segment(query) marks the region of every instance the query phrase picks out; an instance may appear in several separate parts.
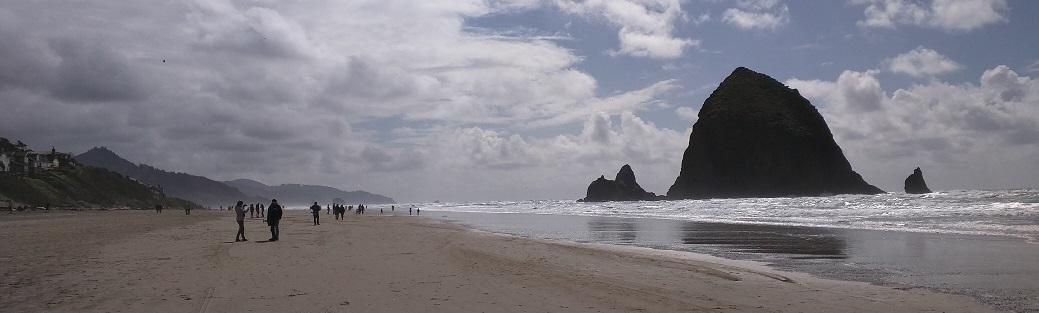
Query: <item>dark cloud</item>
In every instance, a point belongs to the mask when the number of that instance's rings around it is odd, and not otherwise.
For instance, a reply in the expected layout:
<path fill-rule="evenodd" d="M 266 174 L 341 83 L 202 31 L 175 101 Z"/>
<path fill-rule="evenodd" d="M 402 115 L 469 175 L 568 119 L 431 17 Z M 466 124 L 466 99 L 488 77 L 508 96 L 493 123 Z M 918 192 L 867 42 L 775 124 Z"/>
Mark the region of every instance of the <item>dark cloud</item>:
<path fill-rule="evenodd" d="M 91 102 L 116 101 L 137 101 L 144 100 L 149 93 L 145 76 L 139 75 L 140 70 L 134 69 L 129 61 L 119 53 L 94 42 L 86 42 L 70 39 L 55 39 L 50 42 L 50 46 L 61 59 L 55 70 L 56 81 L 52 90 L 56 96 L 65 100 Z"/>

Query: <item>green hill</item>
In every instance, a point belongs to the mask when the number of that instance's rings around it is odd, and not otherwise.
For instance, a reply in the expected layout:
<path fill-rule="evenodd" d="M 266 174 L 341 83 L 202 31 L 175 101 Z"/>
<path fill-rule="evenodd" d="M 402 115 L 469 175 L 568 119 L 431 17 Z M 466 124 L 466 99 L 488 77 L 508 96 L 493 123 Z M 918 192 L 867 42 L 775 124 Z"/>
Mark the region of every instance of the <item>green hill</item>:
<path fill-rule="evenodd" d="M 68 207 L 83 208 L 152 208 L 158 204 L 171 208 L 201 208 L 197 204 L 178 198 L 168 197 L 159 190 L 115 172 L 70 161 L 56 168 L 42 169 L 35 169 L 31 171 L 0 171 L 0 206 L 7 207 L 6 199 L 13 200 L 15 206 L 23 205 L 33 207 L 48 206 L 52 208 Z M 31 151 L 22 146 L 11 145 L 6 139 L 0 138 L 0 154 L 13 159 L 18 159 Z"/>
<path fill-rule="evenodd" d="M 117 173 L 94 167 L 80 165 L 75 167 L 49 170 L 22 176 L 0 174 L 0 194 L 16 202 L 31 206 L 70 207 L 110 207 L 153 208 L 157 203 L 169 208 L 199 207 L 198 205 L 182 199 L 167 197 L 157 190 Z"/>

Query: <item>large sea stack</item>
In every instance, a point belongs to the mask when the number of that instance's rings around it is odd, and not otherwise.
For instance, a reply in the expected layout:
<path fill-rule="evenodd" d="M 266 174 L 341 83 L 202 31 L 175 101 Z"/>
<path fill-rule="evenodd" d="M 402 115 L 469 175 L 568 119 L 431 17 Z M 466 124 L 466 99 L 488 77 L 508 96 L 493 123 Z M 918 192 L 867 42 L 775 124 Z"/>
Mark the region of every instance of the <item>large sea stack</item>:
<path fill-rule="evenodd" d="M 932 192 L 927 186 L 922 174 L 922 170 L 918 167 L 917 167 L 910 176 L 907 177 L 905 181 L 904 188 L 905 192 L 911 194 L 919 194 L 930 193 Z"/>
<path fill-rule="evenodd" d="M 587 190 L 586 197 L 578 201 L 589 202 L 620 201 L 655 200 L 660 198 L 653 193 L 645 191 L 636 181 L 634 173 L 632 169 L 629 165 L 625 164 L 616 175 L 614 180 L 609 180 L 602 176 L 591 183 Z"/>
<path fill-rule="evenodd" d="M 865 182 L 859 174 L 853 171 L 821 115 L 811 103 L 797 92 L 768 76 L 740 66 L 733 71 L 705 101 L 694 124 L 689 144 L 684 154 L 680 174 L 666 195 L 672 199 L 705 198 L 807 196 L 834 194 L 876 194 L 884 191 Z"/>

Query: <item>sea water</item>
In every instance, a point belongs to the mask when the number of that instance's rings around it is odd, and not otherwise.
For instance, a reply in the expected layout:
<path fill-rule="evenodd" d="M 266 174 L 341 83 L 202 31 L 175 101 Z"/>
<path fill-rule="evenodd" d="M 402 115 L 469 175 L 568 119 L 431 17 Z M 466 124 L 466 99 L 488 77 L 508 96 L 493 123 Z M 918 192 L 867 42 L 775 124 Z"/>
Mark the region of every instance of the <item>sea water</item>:
<path fill-rule="evenodd" d="M 533 238 L 626 245 L 706 253 L 728 258 L 755 260 L 786 270 L 805 272 L 835 279 L 861 281 L 885 285 L 921 287 L 944 292 L 971 296 L 1000 310 L 1016 312 L 1039 312 L 1039 189 L 1018 189 L 1014 190 L 956 190 L 917 195 L 894 193 L 874 195 L 839 195 L 822 197 L 760 198 L 585 203 L 569 200 L 508 201 L 473 203 L 438 203 L 416 204 L 425 216 L 471 226 L 478 229 Z"/>
<path fill-rule="evenodd" d="M 1016 189 L 1012 190 L 955 190 L 923 194 L 887 193 L 876 195 L 839 195 L 819 197 L 707 199 L 703 200 L 646 201 L 586 203 L 569 200 L 502 201 L 471 203 L 429 203 L 419 205 L 425 209 L 436 211 L 492 213 L 513 213 L 671 219 L 686 221 L 859 229 L 1010 236 L 1023 238 L 1032 242 L 1039 242 L 1039 189 Z"/>

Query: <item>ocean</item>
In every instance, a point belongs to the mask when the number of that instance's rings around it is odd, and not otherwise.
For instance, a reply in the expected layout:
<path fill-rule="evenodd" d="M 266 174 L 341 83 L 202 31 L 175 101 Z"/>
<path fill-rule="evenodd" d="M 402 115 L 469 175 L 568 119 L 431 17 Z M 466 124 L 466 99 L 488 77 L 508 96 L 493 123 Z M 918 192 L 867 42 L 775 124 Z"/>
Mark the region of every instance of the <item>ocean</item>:
<path fill-rule="evenodd" d="M 1012 190 L 957 190 L 918 195 L 891 193 L 876 195 L 840 195 L 823 197 L 726 199 L 585 203 L 570 200 L 558 201 L 533 200 L 472 203 L 426 203 L 413 205 L 422 209 L 422 216 L 460 224 L 482 230 L 531 238 L 633 246 L 702 253 L 733 259 L 757 261 L 779 269 L 809 273 L 826 278 L 866 282 L 900 288 L 924 288 L 941 292 L 971 296 L 1000 310 L 1012 312 L 1039 312 L 1039 189 Z M 395 214 L 400 215 L 412 205 L 401 205 Z"/>
<path fill-rule="evenodd" d="M 1013 190 L 956 190 L 917 195 L 901 193 L 888 193 L 876 195 L 839 195 L 823 197 L 761 198 L 585 203 L 569 200 L 544 200 L 467 203 L 427 203 L 418 205 L 429 210 L 459 212 L 494 213 L 518 213 L 564 215 L 671 219 L 685 221 L 858 229 L 1010 236 L 1023 238 L 1033 242 L 1039 241 L 1039 189 L 1017 189 Z"/>

